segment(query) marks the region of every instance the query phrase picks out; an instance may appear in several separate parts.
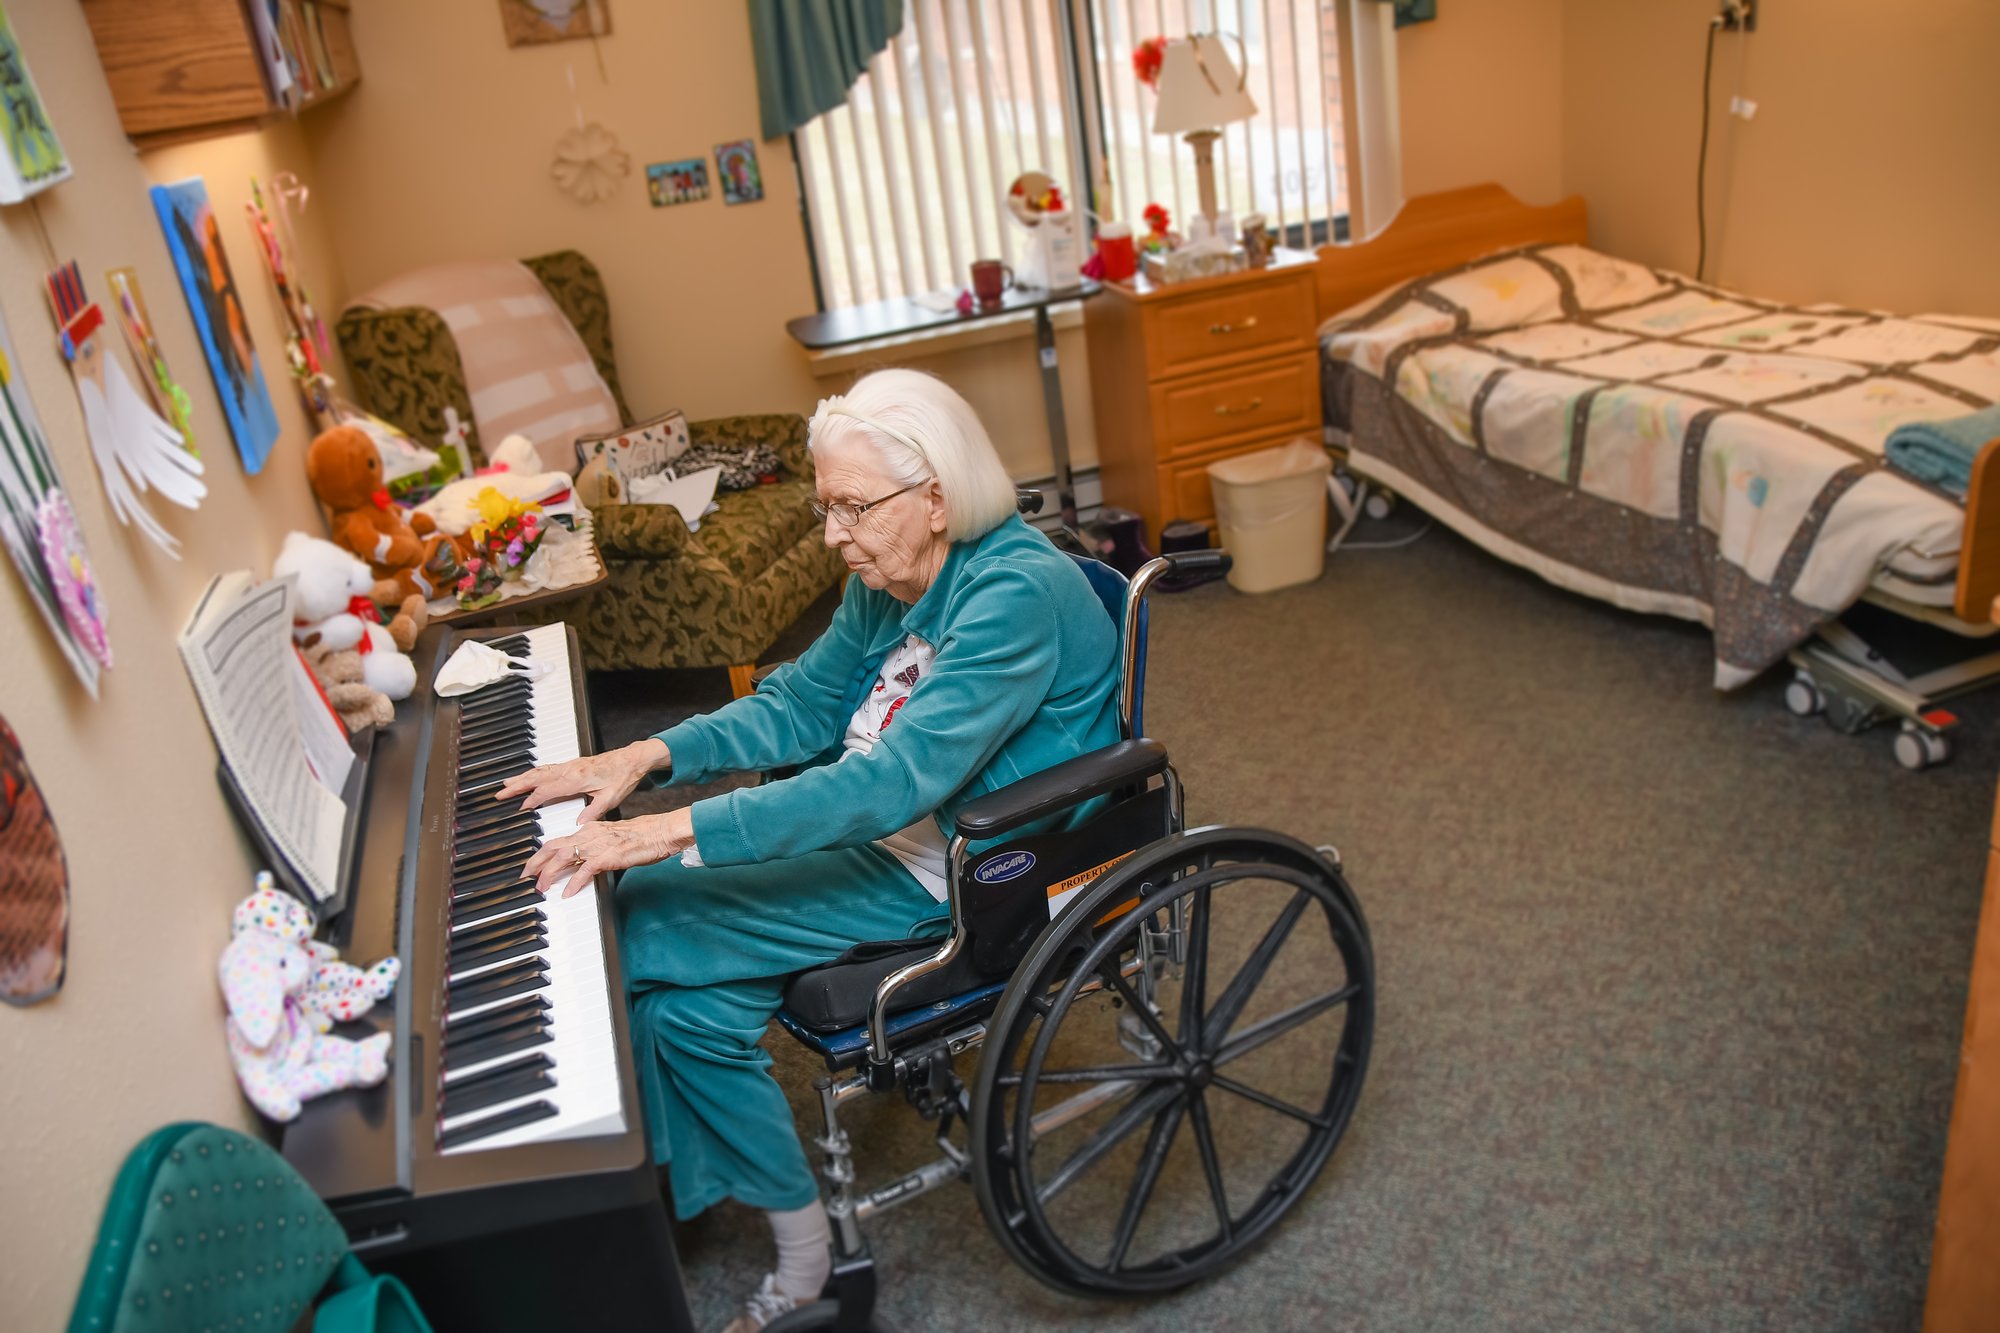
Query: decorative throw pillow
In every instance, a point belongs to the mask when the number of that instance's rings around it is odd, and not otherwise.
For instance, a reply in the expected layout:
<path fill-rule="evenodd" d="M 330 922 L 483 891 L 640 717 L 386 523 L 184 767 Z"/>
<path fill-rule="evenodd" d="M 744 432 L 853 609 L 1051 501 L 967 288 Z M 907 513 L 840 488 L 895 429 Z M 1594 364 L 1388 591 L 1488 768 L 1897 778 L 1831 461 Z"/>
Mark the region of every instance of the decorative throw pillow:
<path fill-rule="evenodd" d="M 670 470 L 683 471 L 705 465 L 689 462 L 690 438 L 685 413 L 676 409 L 609 434 L 579 436 L 576 445 L 580 483 L 585 472 L 601 485 L 601 498 L 607 502 L 622 502 L 633 480 Z"/>
<path fill-rule="evenodd" d="M 721 467 L 719 489 L 727 491 L 745 490 L 777 481 L 781 465 L 777 451 L 769 445 L 712 443 L 690 447 L 677 461 L 676 467 L 683 472 L 710 467 Z"/>

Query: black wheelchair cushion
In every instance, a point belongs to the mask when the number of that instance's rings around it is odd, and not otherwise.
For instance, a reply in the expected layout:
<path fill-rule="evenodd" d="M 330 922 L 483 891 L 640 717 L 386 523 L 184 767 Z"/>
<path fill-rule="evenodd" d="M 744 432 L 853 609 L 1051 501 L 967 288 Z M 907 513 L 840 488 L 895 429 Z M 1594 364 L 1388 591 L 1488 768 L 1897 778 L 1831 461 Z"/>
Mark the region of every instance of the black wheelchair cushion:
<path fill-rule="evenodd" d="M 892 972 L 933 955 L 944 941 L 940 937 L 857 944 L 835 961 L 797 975 L 787 985 L 783 1002 L 793 1017 L 810 1030 L 823 1033 L 837 1032 L 867 1022 L 877 984 Z M 946 966 L 898 989 L 889 1012 L 900 1013 L 951 998 L 1008 974 L 987 975 L 975 966 L 970 950 L 966 950 Z"/>

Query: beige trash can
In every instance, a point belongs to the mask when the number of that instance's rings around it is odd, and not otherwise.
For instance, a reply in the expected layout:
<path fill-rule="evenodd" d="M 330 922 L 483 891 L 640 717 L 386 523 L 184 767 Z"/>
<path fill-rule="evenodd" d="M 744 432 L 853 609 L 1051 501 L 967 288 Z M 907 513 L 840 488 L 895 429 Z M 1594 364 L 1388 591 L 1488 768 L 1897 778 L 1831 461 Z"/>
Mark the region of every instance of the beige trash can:
<path fill-rule="evenodd" d="M 1303 437 L 1284 445 L 1219 461 L 1207 466 L 1223 544 L 1233 559 L 1227 581 L 1240 592 L 1260 593 L 1311 581 L 1319 577 L 1324 567 L 1327 513 L 1327 482 L 1332 462 L 1323 447 Z"/>

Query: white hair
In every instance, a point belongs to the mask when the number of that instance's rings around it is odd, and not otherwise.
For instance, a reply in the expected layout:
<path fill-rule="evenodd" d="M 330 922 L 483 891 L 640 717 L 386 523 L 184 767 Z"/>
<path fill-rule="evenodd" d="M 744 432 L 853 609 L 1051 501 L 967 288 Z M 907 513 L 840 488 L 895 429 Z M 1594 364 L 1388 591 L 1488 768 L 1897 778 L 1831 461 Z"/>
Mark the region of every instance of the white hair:
<path fill-rule="evenodd" d="M 976 413 L 963 397 L 939 379 L 924 372 L 899 368 L 875 371 L 860 378 L 846 394 L 822 400 L 809 425 L 809 447 L 816 453 L 832 442 L 852 435 L 868 440 L 881 457 L 890 476 L 900 484 L 913 485 L 936 479 L 947 518 L 946 536 L 953 541 L 976 539 L 998 526 L 1016 510 L 1016 490 Z"/>

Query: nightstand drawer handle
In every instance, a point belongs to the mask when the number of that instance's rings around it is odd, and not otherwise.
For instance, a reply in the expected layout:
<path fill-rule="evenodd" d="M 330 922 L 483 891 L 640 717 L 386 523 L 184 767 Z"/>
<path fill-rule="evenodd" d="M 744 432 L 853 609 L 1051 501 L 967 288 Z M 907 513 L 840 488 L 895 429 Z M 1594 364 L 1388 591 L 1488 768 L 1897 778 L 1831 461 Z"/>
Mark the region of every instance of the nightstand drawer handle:
<path fill-rule="evenodd" d="M 1252 315 L 1240 324 L 1228 323 L 1218 323 L 1209 325 L 1209 332 L 1213 335 L 1225 335 L 1235 332 L 1248 330 L 1257 326 L 1259 317 Z"/>
<path fill-rule="evenodd" d="M 1260 409 L 1263 404 L 1263 400 L 1260 396 L 1252 399 L 1247 406 L 1236 408 L 1219 403 L 1214 409 L 1215 415 L 1224 415 L 1252 413 Z"/>

